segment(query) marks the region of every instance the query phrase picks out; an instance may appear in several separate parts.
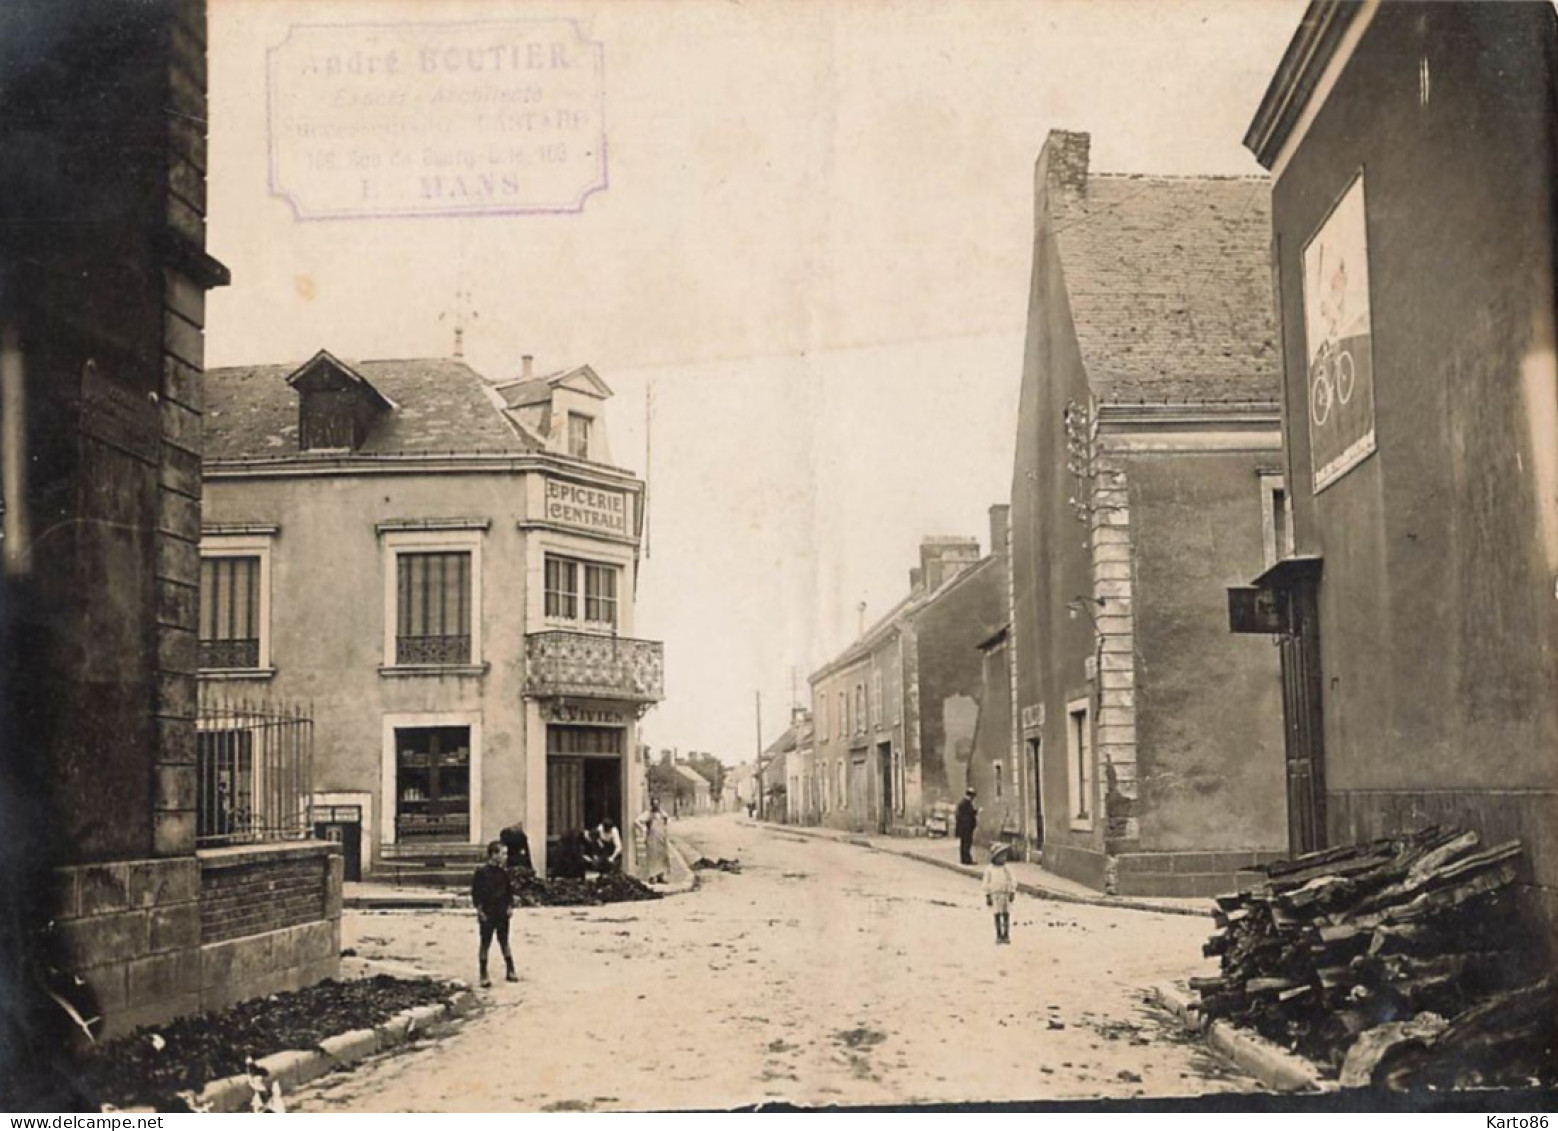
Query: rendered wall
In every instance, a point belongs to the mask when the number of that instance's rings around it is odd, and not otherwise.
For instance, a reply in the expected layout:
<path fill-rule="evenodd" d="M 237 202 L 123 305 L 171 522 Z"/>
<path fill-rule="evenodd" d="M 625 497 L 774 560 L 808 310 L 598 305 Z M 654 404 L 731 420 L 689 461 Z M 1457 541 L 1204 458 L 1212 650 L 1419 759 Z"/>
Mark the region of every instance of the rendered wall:
<path fill-rule="evenodd" d="M 1535 892 L 1558 919 L 1558 441 L 1558 383 L 1554 360 L 1554 14 L 1549 5 L 1383 5 L 1275 186 L 1289 469 L 1298 552 L 1325 558 L 1319 589 L 1328 834 L 1338 844 L 1431 822 L 1469 824 L 1490 841 L 1518 835 L 1526 844 Z M 1302 249 L 1360 167 L 1365 174 L 1377 451 L 1320 493 L 1312 491 L 1302 279 Z"/>

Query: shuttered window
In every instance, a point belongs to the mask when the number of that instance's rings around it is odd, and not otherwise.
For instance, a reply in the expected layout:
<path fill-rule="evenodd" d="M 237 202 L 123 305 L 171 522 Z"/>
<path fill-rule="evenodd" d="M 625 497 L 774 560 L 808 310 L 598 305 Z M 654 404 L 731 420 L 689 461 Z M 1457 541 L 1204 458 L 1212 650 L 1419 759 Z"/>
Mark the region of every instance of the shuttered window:
<path fill-rule="evenodd" d="M 260 558 L 256 556 L 204 557 L 201 562 L 199 638 L 199 667 L 207 669 L 240 669 L 258 667 L 260 655 Z"/>
<path fill-rule="evenodd" d="M 466 551 L 401 553 L 397 555 L 397 610 L 396 660 L 397 664 L 467 664 L 471 662 L 471 554 Z"/>

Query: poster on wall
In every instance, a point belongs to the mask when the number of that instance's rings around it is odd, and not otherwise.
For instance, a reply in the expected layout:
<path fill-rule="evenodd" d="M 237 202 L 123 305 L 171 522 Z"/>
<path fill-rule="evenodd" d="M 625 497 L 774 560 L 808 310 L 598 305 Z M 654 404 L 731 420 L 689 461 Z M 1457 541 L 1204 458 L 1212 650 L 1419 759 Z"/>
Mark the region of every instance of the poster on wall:
<path fill-rule="evenodd" d="M 1303 251 L 1303 290 L 1307 360 L 1307 397 L 1313 489 L 1317 493 L 1342 477 L 1376 449 L 1364 180 L 1361 171 Z"/>

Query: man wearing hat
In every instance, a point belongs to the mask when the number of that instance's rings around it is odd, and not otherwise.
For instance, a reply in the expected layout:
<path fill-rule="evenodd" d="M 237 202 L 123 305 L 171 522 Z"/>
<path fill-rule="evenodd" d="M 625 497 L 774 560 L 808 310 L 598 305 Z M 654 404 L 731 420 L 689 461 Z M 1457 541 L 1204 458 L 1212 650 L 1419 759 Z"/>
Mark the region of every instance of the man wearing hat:
<path fill-rule="evenodd" d="M 997 944 L 1010 944 L 1010 904 L 1017 890 L 1015 879 L 1007 865 L 1010 848 L 1005 844 L 997 844 L 991 849 L 990 860 L 982 879 L 982 888 L 988 905 L 993 911 Z"/>
<path fill-rule="evenodd" d="M 955 815 L 955 832 L 959 840 L 960 854 L 960 864 L 972 866 L 975 862 L 972 856 L 972 841 L 977 822 L 977 810 L 974 804 L 975 790 L 970 786 L 966 791 L 964 797 L 957 805 Z"/>

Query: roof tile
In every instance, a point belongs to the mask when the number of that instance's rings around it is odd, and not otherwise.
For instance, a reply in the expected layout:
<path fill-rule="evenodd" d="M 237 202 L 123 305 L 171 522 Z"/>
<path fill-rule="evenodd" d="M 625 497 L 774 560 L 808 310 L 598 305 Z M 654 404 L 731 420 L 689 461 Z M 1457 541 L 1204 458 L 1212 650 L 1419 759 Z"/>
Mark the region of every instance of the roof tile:
<path fill-rule="evenodd" d="M 364 454 L 452 452 L 522 452 L 536 449 L 510 427 L 486 392 L 487 381 L 463 362 L 446 358 L 349 362 L 353 369 L 398 406 L 379 417 L 359 451 Z M 299 366 L 284 364 L 210 369 L 206 372 L 204 428 L 207 458 L 212 460 L 307 455 L 298 450 L 298 395 L 285 381 Z"/>
<path fill-rule="evenodd" d="M 1078 341 L 1094 392 L 1103 400 L 1213 401 L 1275 399 L 1279 381 L 1270 265 L 1270 182 L 1264 178 L 1192 177 L 1092 174 L 1081 193 L 1051 196 L 1051 216 Z"/>

